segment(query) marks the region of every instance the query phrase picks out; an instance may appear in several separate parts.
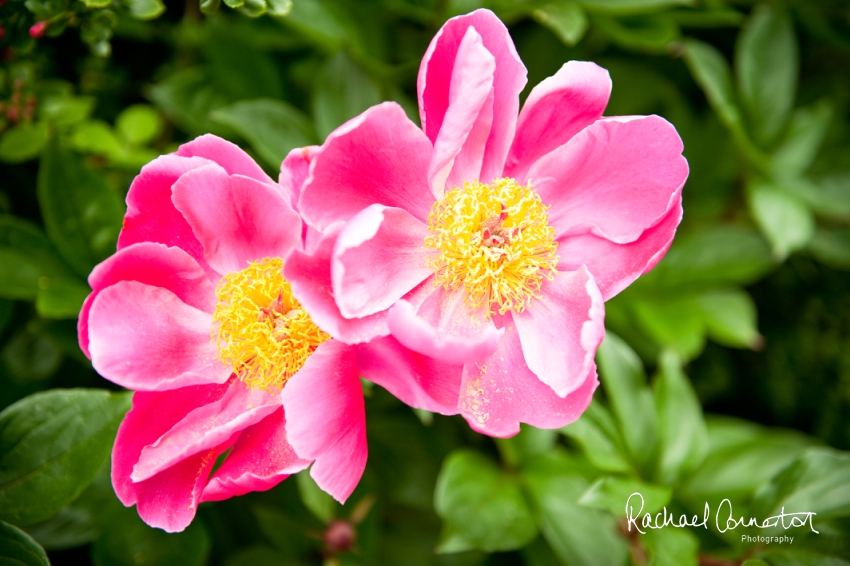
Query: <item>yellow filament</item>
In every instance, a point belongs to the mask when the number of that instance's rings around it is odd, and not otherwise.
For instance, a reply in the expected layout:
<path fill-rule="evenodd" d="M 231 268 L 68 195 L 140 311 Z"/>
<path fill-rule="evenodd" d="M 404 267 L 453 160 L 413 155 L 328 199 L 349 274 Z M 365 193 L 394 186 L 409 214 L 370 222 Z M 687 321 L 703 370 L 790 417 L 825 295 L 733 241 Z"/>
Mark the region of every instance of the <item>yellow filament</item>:
<path fill-rule="evenodd" d="M 280 389 L 302 366 L 319 345 L 330 337 L 316 326 L 293 296 L 289 284 L 282 276 L 283 260 L 276 258 L 266 258 L 249 264 L 246 269 L 229 274 L 221 280 L 216 290 L 218 302 L 213 317 L 212 339 L 218 346 L 218 359 L 234 368 L 234 373 L 249 386 L 256 389 Z"/>
<path fill-rule="evenodd" d="M 447 192 L 442 200 L 432 206 L 428 219 L 430 234 L 425 238 L 424 246 L 439 251 L 429 262 L 435 271 L 437 283 L 451 290 L 464 288 L 468 305 L 472 308 L 486 307 L 488 317 L 497 311 L 501 314 L 511 311 L 522 312 L 533 298 L 538 298 L 544 276 L 551 280 L 557 272 L 558 257 L 554 229 L 548 225 L 548 209 L 530 186 L 523 187 L 510 177 L 493 181 L 492 185 L 467 181 L 462 188 L 455 187 Z"/>

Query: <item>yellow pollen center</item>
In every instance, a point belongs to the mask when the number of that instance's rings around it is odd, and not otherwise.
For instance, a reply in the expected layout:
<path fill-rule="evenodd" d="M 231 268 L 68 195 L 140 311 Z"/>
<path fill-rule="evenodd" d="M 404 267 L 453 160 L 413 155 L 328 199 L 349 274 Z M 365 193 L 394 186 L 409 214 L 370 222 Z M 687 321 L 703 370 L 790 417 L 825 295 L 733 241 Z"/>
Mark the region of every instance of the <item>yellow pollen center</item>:
<path fill-rule="evenodd" d="M 548 225 L 548 209 L 530 186 L 520 186 L 513 178 L 494 180 L 492 185 L 467 181 L 462 188 L 456 187 L 446 192 L 444 198 L 433 205 L 428 218 L 429 234 L 425 239 L 424 246 L 439 251 L 428 263 L 435 271 L 436 283 L 452 290 L 465 289 L 467 306 L 474 308 L 485 307 L 488 317 L 497 311 L 501 314 L 511 311 L 522 312 L 533 298 L 538 298 L 544 277 L 551 280 L 557 272 L 558 255 L 554 229 Z"/>
<path fill-rule="evenodd" d="M 266 258 L 249 264 L 248 268 L 227 275 L 221 279 L 216 290 L 218 302 L 213 317 L 212 340 L 218 345 L 218 359 L 234 368 L 236 376 L 254 389 L 280 389 L 292 375 L 296 373 L 321 343 L 331 337 L 318 328 L 293 296 L 289 284 L 282 276 L 283 261 L 278 258 Z"/>

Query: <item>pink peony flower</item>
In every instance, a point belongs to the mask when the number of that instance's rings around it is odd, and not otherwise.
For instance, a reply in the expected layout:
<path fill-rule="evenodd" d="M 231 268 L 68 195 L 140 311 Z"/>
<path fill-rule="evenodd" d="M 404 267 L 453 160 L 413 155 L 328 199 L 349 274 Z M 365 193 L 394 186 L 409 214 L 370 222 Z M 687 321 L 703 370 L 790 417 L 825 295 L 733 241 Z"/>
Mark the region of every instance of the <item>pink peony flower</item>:
<path fill-rule="evenodd" d="M 338 336 L 351 343 L 374 341 L 360 347 L 363 375 L 381 384 L 410 405 L 464 415 L 474 429 L 500 437 L 517 433 L 520 421 L 549 429 L 574 421 L 589 404 L 597 382 L 594 354 L 604 335 L 604 302 L 656 265 L 670 245 L 682 216 L 681 191 L 689 171 L 675 127 L 658 116 L 602 117 L 612 87 L 608 72 L 592 63 L 571 61 L 532 90 L 520 112 L 519 95 L 526 82 L 526 71 L 503 24 L 487 9 L 449 20 L 433 40 L 419 68 L 418 89 L 421 129 L 394 102 L 377 105 L 333 131 L 321 148 L 312 151 L 308 174 L 297 205 L 307 224 L 326 235 L 313 251 L 296 253 L 286 274 L 320 326 L 337 325 Z"/>
<path fill-rule="evenodd" d="M 119 499 L 127 506 L 135 504 L 144 522 L 167 531 L 181 531 L 192 521 L 198 504 L 267 489 L 312 463 L 311 474 L 320 487 L 342 502 L 351 494 L 363 472 L 367 456 L 364 406 L 354 350 L 321 331 L 294 297 L 281 271 L 287 256 L 301 245 L 302 222 L 291 206 L 288 189 L 272 181 L 248 155 L 230 143 L 208 134 L 180 147 L 177 153 L 160 157 L 144 167 L 131 186 L 117 253 L 96 267 L 88 279 L 93 290 L 83 306 L 78 325 L 80 346 L 103 377 L 134 391 L 133 406 L 119 428 L 112 456 L 112 482 Z M 212 472 L 217 459 L 227 451 L 222 463 Z"/>

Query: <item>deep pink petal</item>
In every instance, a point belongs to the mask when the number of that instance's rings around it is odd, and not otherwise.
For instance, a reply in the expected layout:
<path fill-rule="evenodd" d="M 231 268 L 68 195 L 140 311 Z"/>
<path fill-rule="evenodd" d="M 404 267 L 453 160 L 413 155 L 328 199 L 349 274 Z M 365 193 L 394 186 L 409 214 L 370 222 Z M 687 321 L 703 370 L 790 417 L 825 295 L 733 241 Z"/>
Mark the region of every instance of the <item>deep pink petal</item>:
<path fill-rule="evenodd" d="M 237 433 L 267 417 L 280 407 L 280 394 L 260 389 L 252 389 L 240 380 L 235 380 L 231 385 L 225 395 L 220 399 L 193 410 L 153 443 L 143 449 L 130 477 L 133 481 L 140 482 L 150 478 L 193 455 L 204 452 L 221 444 Z"/>
<path fill-rule="evenodd" d="M 297 209 L 297 204 L 300 196 L 301 190 L 309 175 L 310 164 L 313 158 L 320 148 L 317 146 L 308 146 L 301 148 L 296 148 L 290 151 L 282 163 L 279 176 L 279 184 L 290 196 L 290 203 L 293 209 Z"/>
<path fill-rule="evenodd" d="M 242 432 L 224 461 L 212 476 L 203 492 L 202 501 L 219 501 L 251 492 L 269 490 L 292 474 L 306 468 L 311 462 L 299 458 L 286 440 L 285 421 L 283 408 L 279 407 L 275 412 Z"/>
<path fill-rule="evenodd" d="M 484 317 L 483 310 L 472 312 L 465 303 L 465 293 L 449 291 L 441 287 L 435 289 L 429 279 L 424 283 L 420 293 L 428 293 L 427 297 L 418 307 L 405 299 L 400 300 L 391 307 L 387 320 L 391 333 L 401 344 L 423 355 L 441 360 L 450 364 L 460 364 L 483 360 L 495 350 L 503 333 Z"/>
<path fill-rule="evenodd" d="M 434 149 L 428 171 L 429 184 L 436 200 L 442 199 L 445 190 L 457 186 L 463 186 L 463 182 L 478 179 L 481 173 L 486 142 L 491 130 L 493 119 L 495 58 L 483 45 L 481 37 L 473 27 L 468 27 L 459 45 L 451 73 L 448 104 L 442 126 L 434 141 Z"/>
<path fill-rule="evenodd" d="M 205 134 L 179 147 L 175 154 L 186 157 L 195 156 L 205 158 L 216 163 L 225 169 L 229 175 L 239 175 L 248 177 L 263 183 L 278 187 L 275 183 L 249 155 L 236 145 L 212 134 Z"/>
<path fill-rule="evenodd" d="M 554 75 L 544 80 L 532 89 L 519 115 L 516 133 L 505 166 L 505 176 L 515 178 L 522 184 L 526 184 L 528 168 L 540 157 L 562 145 L 580 131 L 600 118 L 609 100 L 612 84 L 608 71 L 591 62 L 569 61 Z"/>
<path fill-rule="evenodd" d="M 309 358 L 301 370 L 286 383 L 282 395 L 287 424 L 287 439 L 301 458 L 314 461 L 310 474 L 321 488 L 342 503 L 350 496 L 363 474 L 367 458 L 367 449 L 365 425 L 365 409 L 354 349 L 334 339 L 321 344 Z"/>
<path fill-rule="evenodd" d="M 496 66 L 494 76 L 493 123 L 486 145 L 480 179 L 488 180 L 501 176 L 507 153 L 514 135 L 519 105 L 519 95 L 526 83 L 527 72 L 518 55 L 506 27 L 490 10 L 479 9 L 469 14 L 456 17 L 447 21 L 434 38 L 424 56 L 419 71 L 417 90 L 422 128 L 433 143 L 446 122 L 451 98 L 452 74 L 461 42 L 470 27 L 474 27 L 482 39 L 483 45 L 494 57 Z"/>
<path fill-rule="evenodd" d="M 78 336 L 81 349 L 89 357 L 88 315 L 94 299 L 101 290 L 122 280 L 132 280 L 170 290 L 183 302 L 206 312 L 213 312 L 215 305 L 214 285 L 208 280 L 204 271 L 190 255 L 180 248 L 166 246 L 161 244 L 143 242 L 121 249 L 94 268 L 88 279 L 92 292 L 86 299 L 78 317 Z"/>
<path fill-rule="evenodd" d="M 211 454 L 201 454 L 149 480 L 139 483 L 132 482 L 130 476 L 143 448 L 152 443 L 194 409 L 217 400 L 224 395 L 230 384 L 189 387 L 177 390 L 162 392 L 136 392 L 133 397 L 133 407 L 120 425 L 112 454 L 111 476 L 116 495 L 126 507 L 139 503 L 139 513 L 147 524 L 173 532 L 181 530 L 187 526 L 194 516 L 201 491 L 206 483 L 208 469 L 216 459 L 213 455 L 211 463 L 204 458 Z"/>
<path fill-rule="evenodd" d="M 394 102 L 386 102 L 373 107 L 344 124 L 331 133 L 311 162 L 311 173 L 302 190 L 298 208 L 308 224 L 322 231 L 337 221 L 346 221 L 365 207 L 375 203 L 404 209 L 420 220 L 425 221 L 434 200 L 427 183 L 427 170 L 432 150 L 431 143 L 418 127 L 408 119 L 402 108 Z"/>
<path fill-rule="evenodd" d="M 126 197 L 127 206 L 122 229 L 118 239 L 118 250 L 139 242 L 155 242 L 182 248 L 204 267 L 208 269 L 203 253 L 203 249 L 183 215 L 173 206 L 171 198 L 172 186 L 181 175 L 196 168 L 211 164 L 208 160 L 197 157 L 188 158 L 175 155 L 164 155 L 145 165 L 133 181 Z"/>
<path fill-rule="evenodd" d="M 506 317 L 506 331 L 497 351 L 481 364 L 465 364 L 459 406 L 463 415 L 474 430 L 489 435 L 499 437 L 509 437 L 519 432 L 519 423 L 525 423 L 540 428 L 550 429 L 559 428 L 576 420 L 591 402 L 593 393 L 598 385 L 595 364 L 591 367 L 581 386 L 564 398 L 559 397 L 550 387 L 542 382 L 525 364 L 518 334 L 510 319 Z"/>
<path fill-rule="evenodd" d="M 681 196 L 679 196 L 673 207 L 659 223 L 645 231 L 636 241 L 626 244 L 617 244 L 605 238 L 590 233 L 562 237 L 559 241 L 558 253 L 561 259 L 558 268 L 562 270 L 574 270 L 585 264 L 598 284 L 604 300 L 608 300 L 623 290 L 641 275 L 651 270 L 663 257 L 671 245 L 682 216 Z"/>
<path fill-rule="evenodd" d="M 542 157 L 530 168 L 529 173 L 533 187 L 540 195 L 544 204 L 550 205 L 549 220 L 559 237 L 590 232 L 618 243 L 632 243 L 648 228 L 659 222 L 675 205 L 688 174 L 688 163 L 681 154 L 683 146 L 679 136 L 672 124 L 657 116 L 601 119 L 583 130 L 564 145 Z"/>
<path fill-rule="evenodd" d="M 361 376 L 385 388 L 396 397 L 409 406 L 446 415 L 453 415 L 459 413 L 458 404 L 463 366 L 449 364 L 414 352 L 404 347 L 392 336 L 374 340 L 357 347 L 357 359 Z"/>
<path fill-rule="evenodd" d="M 337 237 L 331 263 L 331 275 L 335 300 L 341 313 L 347 318 L 363 317 L 385 310 L 432 274 L 433 270 L 428 264 L 429 251 L 423 248 L 424 239 L 429 233 L 426 225 L 402 209 L 375 204 L 367 207 L 348 221 Z"/>
<path fill-rule="evenodd" d="M 522 313 L 513 313 L 513 319 L 518 332 L 526 365 L 542 382 L 548 385 L 561 397 L 565 397 L 583 385 L 594 362 L 596 350 L 604 337 L 604 303 L 596 282 L 584 266 L 575 271 L 558 273 L 552 281 L 544 281 L 540 298 L 532 300 Z"/>
<path fill-rule="evenodd" d="M 201 384 L 224 383 L 230 375 L 232 370 L 217 359 L 217 346 L 211 342 L 211 314 L 186 304 L 170 290 L 133 281 L 121 281 L 100 292 L 92 303 L 88 321 L 89 333 L 89 347 L 94 368 L 104 377 L 128 389 L 154 391 L 159 391 Z"/>
<path fill-rule="evenodd" d="M 309 314 L 315 324 L 334 338 L 348 344 L 367 342 L 376 337 L 390 334 L 386 322 L 386 311 L 360 318 L 344 318 L 340 312 L 334 297 L 331 279 L 331 257 L 342 222 L 327 229 L 325 235 L 312 251 L 294 250 L 286 261 L 284 268 L 284 276 L 291 286 L 293 294 Z"/>
<path fill-rule="evenodd" d="M 273 187 L 250 178 L 237 175 L 231 177 L 219 165 L 211 164 L 186 173 L 174 184 L 172 199 L 176 208 L 183 213 L 203 247 L 206 260 L 218 273 L 225 274 L 247 268 L 248 262 L 268 257 L 283 257 L 301 241 L 301 220 L 279 191 Z"/>

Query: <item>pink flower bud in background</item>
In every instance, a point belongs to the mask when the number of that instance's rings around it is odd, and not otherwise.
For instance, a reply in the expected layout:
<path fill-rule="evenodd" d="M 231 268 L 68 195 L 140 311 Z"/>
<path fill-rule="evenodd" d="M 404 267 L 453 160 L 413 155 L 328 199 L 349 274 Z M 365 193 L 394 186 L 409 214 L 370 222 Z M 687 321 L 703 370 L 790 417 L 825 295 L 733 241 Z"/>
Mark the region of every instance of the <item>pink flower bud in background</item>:
<path fill-rule="evenodd" d="M 34 25 L 30 27 L 29 32 L 30 36 L 37 39 L 43 36 L 45 32 L 48 25 L 48 21 L 42 21 L 40 22 L 36 22 Z"/>

